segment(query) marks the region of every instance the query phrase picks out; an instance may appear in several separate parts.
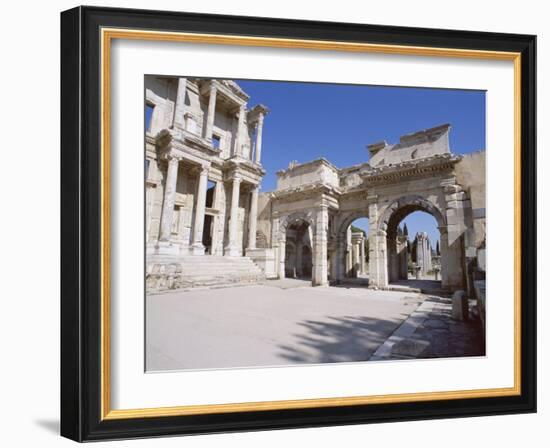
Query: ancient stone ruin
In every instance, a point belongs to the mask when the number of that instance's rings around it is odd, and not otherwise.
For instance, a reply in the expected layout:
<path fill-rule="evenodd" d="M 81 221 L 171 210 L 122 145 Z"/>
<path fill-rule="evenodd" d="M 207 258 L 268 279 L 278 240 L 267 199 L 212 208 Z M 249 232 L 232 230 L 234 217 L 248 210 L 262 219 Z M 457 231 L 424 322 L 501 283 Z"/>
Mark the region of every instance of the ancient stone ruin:
<path fill-rule="evenodd" d="M 485 240 L 485 152 L 476 152 L 461 156 L 452 154 L 449 145 L 450 125 L 446 124 L 402 136 L 396 144 L 381 142 L 367 146 L 370 161 L 340 169 L 324 158 L 302 163 L 291 161 L 288 167 L 277 172 L 278 179 L 275 191 L 259 193 L 260 184 L 265 171 L 261 164 L 263 123 L 270 111 L 265 105 L 249 106 L 249 97 L 236 82 L 228 80 L 147 76 L 145 81 L 146 93 L 146 286 L 148 291 L 260 281 L 271 278 L 299 277 L 310 278 L 313 286 L 337 283 L 349 276 L 368 275 L 369 288 L 388 288 L 392 282 L 407 278 L 407 240 L 398 230 L 399 223 L 413 211 L 426 211 L 436 219 L 440 235 L 441 287 L 452 291 L 465 288 L 467 267 L 476 257 Z M 431 250 L 428 239 L 421 236 L 416 240 L 423 273 L 431 270 Z M 361 217 L 369 219 L 368 254 L 365 254 L 365 234 L 350 233 L 350 223 Z"/>

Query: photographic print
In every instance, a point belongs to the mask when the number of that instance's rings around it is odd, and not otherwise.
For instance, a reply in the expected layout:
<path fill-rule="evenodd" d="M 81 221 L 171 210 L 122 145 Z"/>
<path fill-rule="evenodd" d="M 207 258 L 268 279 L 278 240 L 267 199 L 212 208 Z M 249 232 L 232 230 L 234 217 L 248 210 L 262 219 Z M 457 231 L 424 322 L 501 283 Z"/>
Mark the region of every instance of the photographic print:
<path fill-rule="evenodd" d="M 306 427 L 536 412 L 536 37 L 528 35 L 210 15 L 180 12 L 78 7 L 62 13 L 61 66 L 61 224 L 61 434 L 80 441 Z"/>
<path fill-rule="evenodd" d="M 240 368 L 485 356 L 486 138 L 486 91 L 469 90 L 146 75 L 144 80 L 145 170 L 145 371 L 152 372 L 203 369 Z"/>

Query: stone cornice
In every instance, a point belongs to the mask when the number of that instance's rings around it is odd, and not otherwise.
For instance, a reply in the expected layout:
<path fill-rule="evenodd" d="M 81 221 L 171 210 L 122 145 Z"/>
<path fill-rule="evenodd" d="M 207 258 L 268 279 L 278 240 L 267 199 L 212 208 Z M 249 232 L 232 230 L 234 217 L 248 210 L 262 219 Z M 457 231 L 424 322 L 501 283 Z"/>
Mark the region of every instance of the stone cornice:
<path fill-rule="evenodd" d="M 210 160 L 214 157 L 219 157 L 219 151 L 213 148 L 210 143 L 203 139 L 185 131 L 179 131 L 175 130 L 163 129 L 156 136 L 156 144 L 158 149 L 163 152 L 169 151 L 171 149 L 175 149 L 183 152 L 187 152 L 197 157 L 205 158 L 206 160 Z"/>
<path fill-rule="evenodd" d="M 364 171 L 360 174 L 363 179 L 366 186 L 370 186 L 392 182 L 398 182 L 402 180 L 408 180 L 432 174 L 447 173 L 453 170 L 455 164 L 461 160 L 462 156 L 454 156 L 451 154 L 442 154 L 422 159 L 403 162 L 395 165 L 373 168 Z"/>
<path fill-rule="evenodd" d="M 225 168 L 236 170 L 243 170 L 258 176 L 263 176 L 266 172 L 261 165 L 253 162 L 248 159 L 243 158 L 239 156 L 234 156 L 224 161 Z"/>
<path fill-rule="evenodd" d="M 274 191 L 269 193 L 273 199 L 284 200 L 292 198 L 292 200 L 309 198 L 319 194 L 328 194 L 336 197 L 340 195 L 340 190 L 337 188 L 323 183 L 315 182 L 295 187 Z"/>
<path fill-rule="evenodd" d="M 323 157 L 311 161 L 300 164 L 297 164 L 293 166 L 289 166 L 288 168 L 277 171 L 276 174 L 279 176 L 284 175 L 290 173 L 295 170 L 297 170 L 314 165 L 324 165 L 332 169 L 338 173 L 341 171 L 338 168 L 325 158 Z"/>
<path fill-rule="evenodd" d="M 248 124 L 252 124 L 259 121 L 260 117 L 264 117 L 270 112 L 269 108 L 261 104 L 258 104 L 252 108 L 248 113 Z"/>

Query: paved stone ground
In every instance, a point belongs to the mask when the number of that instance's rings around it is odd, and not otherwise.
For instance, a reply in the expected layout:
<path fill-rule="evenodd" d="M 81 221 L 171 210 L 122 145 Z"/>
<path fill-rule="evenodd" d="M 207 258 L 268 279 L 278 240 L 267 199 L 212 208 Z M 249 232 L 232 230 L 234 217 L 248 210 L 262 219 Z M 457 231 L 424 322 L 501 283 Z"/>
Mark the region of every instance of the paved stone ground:
<path fill-rule="evenodd" d="M 230 288 L 176 292 L 148 296 L 146 303 L 146 366 L 148 371 L 242 367 L 341 362 L 479 354 L 479 336 L 471 336 L 476 330 L 471 323 L 457 323 L 450 320 L 450 302 L 446 299 L 422 295 L 388 291 L 374 291 L 356 287 L 310 287 L 307 281 L 289 279 L 265 284 Z"/>
<path fill-rule="evenodd" d="M 390 337 L 368 360 L 411 359 L 448 357 L 479 356 L 485 356 L 485 340 L 481 325 L 475 320 L 463 321 L 456 321 L 451 318 L 451 299 L 446 297 L 428 296 L 419 308 L 412 313 Z"/>
<path fill-rule="evenodd" d="M 298 280 L 278 283 L 229 288 L 168 293 L 148 296 L 146 304 L 146 367 L 148 371 L 164 370 L 195 369 L 361 361 L 365 361 L 419 305 L 418 300 L 408 298 L 402 293 L 383 291 L 371 291 L 361 288 L 338 288 L 301 286 Z"/>

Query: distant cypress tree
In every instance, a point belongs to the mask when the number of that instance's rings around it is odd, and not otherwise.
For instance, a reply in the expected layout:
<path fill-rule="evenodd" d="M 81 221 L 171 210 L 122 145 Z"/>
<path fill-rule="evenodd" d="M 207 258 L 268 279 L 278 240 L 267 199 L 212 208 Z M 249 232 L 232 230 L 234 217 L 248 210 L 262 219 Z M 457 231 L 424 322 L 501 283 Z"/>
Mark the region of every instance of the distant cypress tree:
<path fill-rule="evenodd" d="M 408 230 L 407 225 L 405 222 L 403 230 L 403 234 L 408 237 Z"/>
<path fill-rule="evenodd" d="M 440 256 L 438 255 L 440 255 L 440 250 L 439 239 L 436 244 L 436 255 Z"/>

